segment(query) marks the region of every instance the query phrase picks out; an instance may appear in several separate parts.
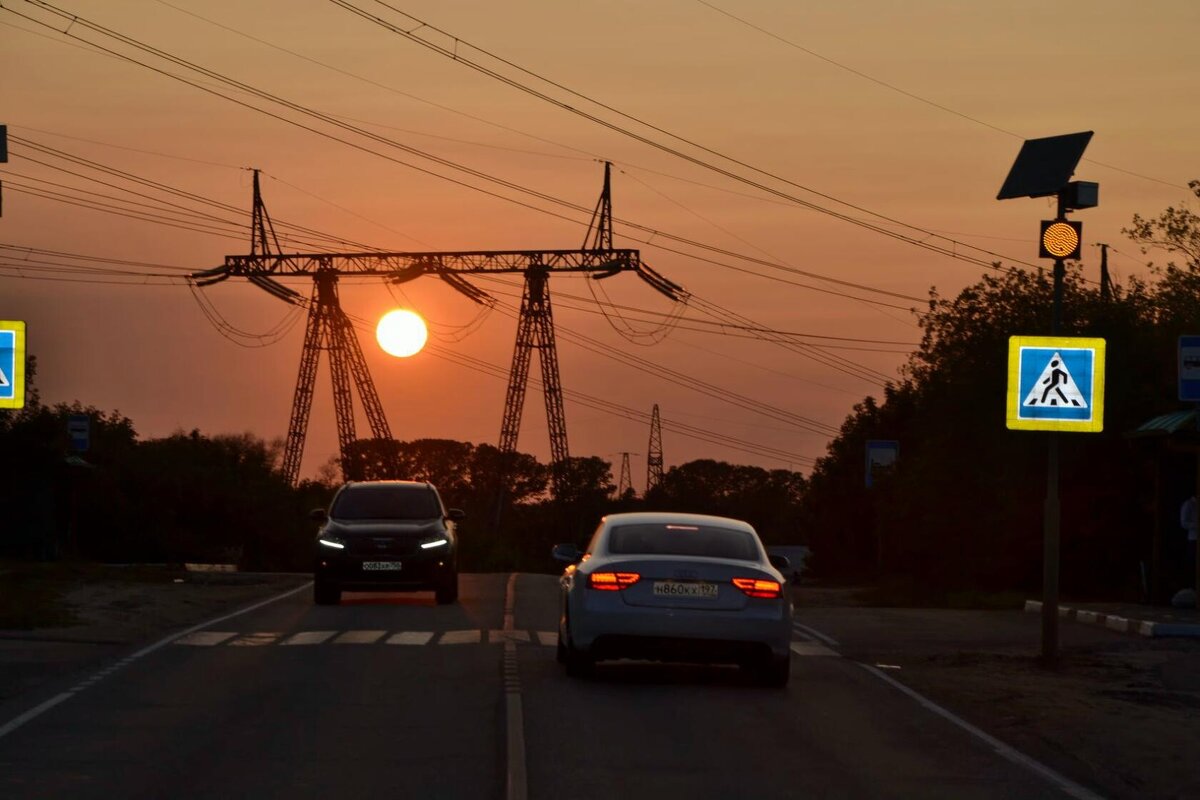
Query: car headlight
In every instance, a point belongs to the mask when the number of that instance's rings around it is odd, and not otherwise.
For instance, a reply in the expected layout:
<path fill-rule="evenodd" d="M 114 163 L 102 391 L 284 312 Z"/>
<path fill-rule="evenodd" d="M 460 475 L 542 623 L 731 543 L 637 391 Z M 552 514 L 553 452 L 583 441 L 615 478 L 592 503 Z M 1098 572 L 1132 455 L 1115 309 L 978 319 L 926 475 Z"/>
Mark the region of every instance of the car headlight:
<path fill-rule="evenodd" d="M 437 539 L 422 543 L 420 546 L 422 550 L 429 550 L 449 545 L 449 540 L 445 538 L 439 538 Z"/>
<path fill-rule="evenodd" d="M 319 538 L 318 541 L 321 546 L 337 549 L 345 549 L 345 542 L 337 537 L 335 536 L 327 535 Z"/>

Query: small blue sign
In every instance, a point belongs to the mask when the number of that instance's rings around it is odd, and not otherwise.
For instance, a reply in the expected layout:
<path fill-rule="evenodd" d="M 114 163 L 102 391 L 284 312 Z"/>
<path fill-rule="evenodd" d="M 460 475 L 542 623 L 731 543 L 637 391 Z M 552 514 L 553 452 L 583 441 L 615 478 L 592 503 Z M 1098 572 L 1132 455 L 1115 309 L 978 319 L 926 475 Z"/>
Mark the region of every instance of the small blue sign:
<path fill-rule="evenodd" d="M 86 415 L 71 415 L 68 419 L 68 432 L 70 439 L 71 449 L 76 452 L 87 452 L 90 442 L 90 417 Z"/>
<path fill-rule="evenodd" d="M 866 445 L 866 488 L 872 488 L 874 481 L 874 477 L 878 471 L 891 468 L 898 459 L 899 444 L 898 440 L 867 440 Z"/>
<path fill-rule="evenodd" d="M 1179 397 L 1180 401 L 1200 402 L 1200 336 L 1186 336 L 1179 337 L 1179 358 L 1178 367 Z"/>
<path fill-rule="evenodd" d="M 18 332 L 14 330 L 0 330 L 0 400 L 9 401 L 0 407 L 13 407 L 9 404 L 17 399 L 18 380 L 17 379 Z"/>

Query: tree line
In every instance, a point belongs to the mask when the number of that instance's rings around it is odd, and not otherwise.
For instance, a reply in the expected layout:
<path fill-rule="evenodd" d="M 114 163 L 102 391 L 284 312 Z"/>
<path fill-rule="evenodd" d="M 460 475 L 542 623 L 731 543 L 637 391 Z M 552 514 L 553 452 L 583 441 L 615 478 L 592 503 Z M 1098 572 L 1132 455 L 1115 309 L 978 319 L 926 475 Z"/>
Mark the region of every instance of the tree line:
<path fill-rule="evenodd" d="M 317 478 L 289 486 L 280 470 L 282 441 L 271 442 L 251 434 L 205 435 L 196 430 L 141 440 L 130 418 L 79 403 L 44 405 L 34 387 L 23 410 L 0 412 L 0 556 L 41 559 L 71 558 L 122 563 L 235 563 L 245 570 L 309 570 L 316 527 L 307 512 L 327 505 L 342 478 L 330 464 Z M 552 467 L 525 453 L 504 454 L 495 446 L 444 439 L 421 439 L 410 441 L 359 440 L 353 444 L 340 466 L 349 477 L 360 480 L 395 478 L 428 481 L 437 486 L 448 507 L 462 508 L 469 517 L 460 527 L 460 568 L 466 571 L 512 570 L 556 571 L 548 553 L 559 542 L 585 543 L 602 515 L 616 511 L 678 509 L 750 519 L 770 542 L 795 543 L 799 538 L 798 516 L 805 480 L 797 473 L 702 459 L 670 468 L 648 496 L 615 496 L 611 463 L 597 457 L 576 457 L 558 466 L 557 496 L 550 496 Z M 72 456 L 67 433 L 68 418 L 82 414 L 90 419 L 90 445 L 86 453 Z M 31 358 L 27 381 L 32 388 L 38 364 Z"/>
<path fill-rule="evenodd" d="M 918 317 L 923 339 L 902 370 L 901 379 L 856 405 L 811 473 L 802 505 L 803 527 L 814 550 L 814 568 L 829 577 L 895 580 L 932 594 L 957 589 L 1031 589 L 1040 585 L 1043 505 L 1046 493 L 1046 435 L 1005 429 L 1008 338 L 1013 335 L 1049 335 L 1052 310 L 1052 279 L 1046 270 L 1013 270 L 991 274 L 951 298 L 931 292 L 927 309 Z M 1147 250 L 1164 249 L 1171 261 L 1151 265 L 1147 279 L 1131 278 L 1108 293 L 1073 264 L 1066 276 L 1062 335 L 1103 337 L 1108 341 L 1104 432 L 1061 435 L 1062 581 L 1066 593 L 1112 596 L 1141 592 L 1155 536 L 1161 536 L 1167 562 L 1179 555 L 1178 504 L 1192 479 L 1195 457 L 1160 452 L 1127 435 L 1156 415 L 1177 411 L 1177 337 L 1200 332 L 1200 219 L 1186 207 L 1171 208 L 1154 218 L 1136 217 L 1125 233 Z M 900 461 L 869 490 L 865 485 L 865 446 L 876 438 L 900 441 Z M 1157 459 L 1169 466 L 1156 494 Z M 1192 191 L 1200 198 L 1200 182 L 1191 182 Z"/>

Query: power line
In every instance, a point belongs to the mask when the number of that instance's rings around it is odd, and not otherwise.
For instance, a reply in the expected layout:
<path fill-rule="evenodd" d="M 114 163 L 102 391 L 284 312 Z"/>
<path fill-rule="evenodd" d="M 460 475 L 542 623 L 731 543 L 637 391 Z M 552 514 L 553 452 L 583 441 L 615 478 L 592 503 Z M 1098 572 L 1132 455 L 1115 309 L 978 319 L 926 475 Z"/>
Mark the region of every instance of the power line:
<path fill-rule="evenodd" d="M 1024 140 L 1024 136 L 914 93 L 814 51 L 705 0 L 695 0 L 700 4 L 728 18 L 786 45 L 852 74 L 894 92 L 944 112 L 1011 137 Z M 1092 159 L 1084 158 L 1089 163 L 1176 189 L 1186 189 L 1187 187 Z"/>
<path fill-rule="evenodd" d="M 376 3 L 411 21 L 411 27 L 406 29 L 364 10 L 348 0 L 329 0 L 334 4 L 367 21 L 517 90 L 641 143 L 728 178 L 810 209 L 931 251 L 991 269 L 998 268 L 984 257 L 1001 258 L 1030 267 L 1036 265 L 977 247 L 902 221 L 809 187 L 715 150 L 588 96 L 464 40 L 380 0 Z M 603 110 L 700 151 L 763 176 L 886 222 L 914 231 L 914 235 L 900 234 L 784 192 L 621 126 L 506 75 L 471 59 L 463 51 L 468 48 L 508 67 Z M 417 35 L 427 30 L 443 35 L 454 47 L 443 46 Z M 981 253 L 983 257 L 965 255 L 959 248 Z M 945 241 L 946 245 L 932 244 L 930 238 Z"/>
<path fill-rule="evenodd" d="M 392 147 L 503 188 L 589 216 L 590 209 L 514 182 L 503 179 L 343 122 L 329 115 L 290 101 L 200 66 L 61 10 L 42 0 L 25 0 L 69 21 L 71 26 L 80 26 L 167 61 L 218 81 L 230 87 L 386 146 Z M 417 165 L 235 98 L 210 87 L 89 41 L 92 46 L 160 74 L 330 140 L 503 201 L 576 224 L 583 224 L 580 220 Z M 650 238 L 664 238 L 690 246 L 777 269 L 794 271 L 789 268 L 671 234 L 667 232 L 621 219 L 623 225 L 649 234 Z M 950 254 L 942 248 L 880 229 L 885 235 L 912 241 L 920 246 Z M 724 263 L 660 245 L 655 245 L 684 256 L 728 267 Z M 988 261 L 957 253 L 955 257 L 991 269 L 998 268 Z M 53 30 L 53 26 L 0 5 L 0 10 L 5 10 Z M 892 292 L 856 284 L 863 291 L 895 296 Z M 801 204 L 808 202 L 763 186 L 762 188 Z M 847 283 L 827 276 L 805 273 L 820 280 L 836 283 Z M 741 268 L 729 267 L 759 277 L 779 278 Z M 65 37 L 80 38 L 68 29 L 61 32 Z M 786 283 L 804 288 L 814 287 L 782 279 Z M 929 232 L 921 231 L 924 235 L 945 239 Z M 869 223 L 856 223 L 871 228 L 877 227 Z M 892 308 L 911 310 L 892 304 Z M 839 214 L 823 208 L 824 213 Z M 636 241 L 650 241 L 631 237 Z"/>

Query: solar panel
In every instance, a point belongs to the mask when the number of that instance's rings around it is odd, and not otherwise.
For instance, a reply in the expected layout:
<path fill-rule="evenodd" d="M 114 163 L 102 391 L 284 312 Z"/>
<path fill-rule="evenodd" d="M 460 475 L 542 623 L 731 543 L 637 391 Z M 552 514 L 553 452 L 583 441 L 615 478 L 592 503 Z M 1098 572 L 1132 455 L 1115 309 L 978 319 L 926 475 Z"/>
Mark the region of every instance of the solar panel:
<path fill-rule="evenodd" d="M 996 199 L 1007 199 L 1021 197 L 1039 197 L 1055 195 L 1068 183 L 1092 136 L 1091 131 L 1034 139 L 1025 141 Z"/>

